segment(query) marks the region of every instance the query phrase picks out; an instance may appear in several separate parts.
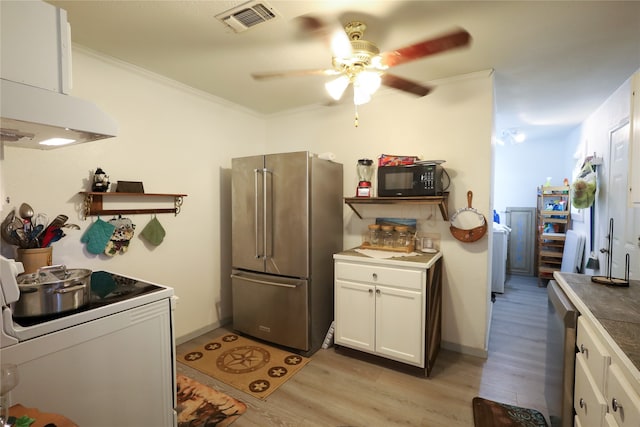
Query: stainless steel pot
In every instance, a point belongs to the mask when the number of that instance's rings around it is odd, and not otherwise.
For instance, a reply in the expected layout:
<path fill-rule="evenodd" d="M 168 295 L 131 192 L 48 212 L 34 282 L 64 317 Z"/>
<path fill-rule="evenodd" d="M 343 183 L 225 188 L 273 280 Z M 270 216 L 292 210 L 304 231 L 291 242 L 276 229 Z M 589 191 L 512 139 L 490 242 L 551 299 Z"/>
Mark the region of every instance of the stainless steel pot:
<path fill-rule="evenodd" d="M 90 303 L 91 287 L 91 270 L 85 269 L 67 269 L 63 264 L 39 268 L 36 273 L 22 274 L 17 277 L 20 294 L 19 300 L 11 305 L 13 317 L 31 317 L 53 315 L 80 308 Z"/>

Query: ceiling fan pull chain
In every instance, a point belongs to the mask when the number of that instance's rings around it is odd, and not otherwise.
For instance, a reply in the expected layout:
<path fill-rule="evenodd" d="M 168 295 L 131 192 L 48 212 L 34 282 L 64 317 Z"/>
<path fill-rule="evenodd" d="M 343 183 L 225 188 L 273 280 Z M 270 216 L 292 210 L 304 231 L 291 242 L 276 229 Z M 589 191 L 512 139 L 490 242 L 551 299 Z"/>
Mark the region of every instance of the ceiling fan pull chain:
<path fill-rule="evenodd" d="M 358 116 L 357 105 L 354 105 L 355 116 L 354 119 L 354 126 L 357 128 L 359 125 L 358 119 L 360 118 Z"/>

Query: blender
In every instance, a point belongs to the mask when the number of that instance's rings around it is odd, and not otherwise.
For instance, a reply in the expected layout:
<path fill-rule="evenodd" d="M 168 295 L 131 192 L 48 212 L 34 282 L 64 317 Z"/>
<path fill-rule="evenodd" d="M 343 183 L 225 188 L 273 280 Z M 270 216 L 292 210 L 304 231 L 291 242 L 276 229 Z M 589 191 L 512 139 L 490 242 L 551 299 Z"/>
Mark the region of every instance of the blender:
<path fill-rule="evenodd" d="M 371 180 L 373 173 L 373 161 L 370 159 L 359 159 L 357 165 L 357 173 L 359 181 L 356 193 L 356 197 L 371 197 Z"/>

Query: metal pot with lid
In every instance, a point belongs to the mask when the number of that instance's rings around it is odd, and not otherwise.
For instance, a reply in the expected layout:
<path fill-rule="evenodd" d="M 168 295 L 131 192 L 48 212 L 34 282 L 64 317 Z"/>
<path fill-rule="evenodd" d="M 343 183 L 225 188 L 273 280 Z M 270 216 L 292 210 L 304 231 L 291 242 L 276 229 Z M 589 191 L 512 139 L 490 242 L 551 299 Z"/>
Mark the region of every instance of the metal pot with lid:
<path fill-rule="evenodd" d="M 11 306 L 14 317 L 31 317 L 53 315 L 77 309 L 89 304 L 91 293 L 91 269 L 68 269 L 63 264 L 38 268 L 37 272 L 18 275 L 17 280 L 20 296 Z"/>

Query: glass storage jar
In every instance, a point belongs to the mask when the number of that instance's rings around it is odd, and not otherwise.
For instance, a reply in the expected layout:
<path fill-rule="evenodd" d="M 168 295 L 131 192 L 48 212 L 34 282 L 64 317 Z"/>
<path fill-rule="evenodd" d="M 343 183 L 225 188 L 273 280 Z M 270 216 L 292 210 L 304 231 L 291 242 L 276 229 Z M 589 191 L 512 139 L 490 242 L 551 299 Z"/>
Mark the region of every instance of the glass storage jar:
<path fill-rule="evenodd" d="M 395 247 L 401 248 L 405 248 L 410 246 L 411 240 L 410 234 L 408 230 L 408 226 L 396 226 L 395 229 L 396 232 Z"/>
<path fill-rule="evenodd" d="M 369 231 L 368 236 L 368 240 L 371 246 L 380 246 L 380 225 L 378 224 L 372 224 L 368 225 L 368 227 Z"/>
<path fill-rule="evenodd" d="M 395 240 L 394 227 L 390 225 L 383 225 L 381 226 L 382 234 L 382 245 L 386 247 L 394 247 L 395 243 Z"/>

